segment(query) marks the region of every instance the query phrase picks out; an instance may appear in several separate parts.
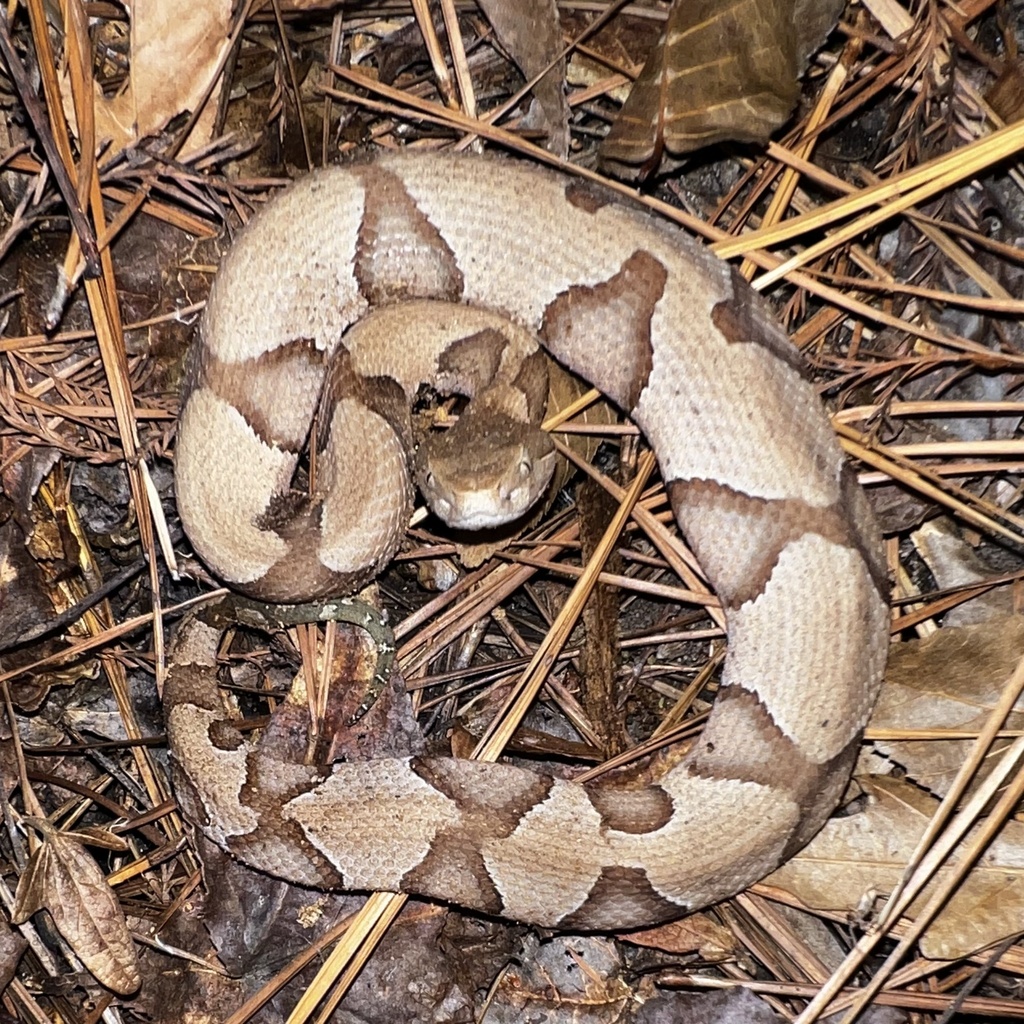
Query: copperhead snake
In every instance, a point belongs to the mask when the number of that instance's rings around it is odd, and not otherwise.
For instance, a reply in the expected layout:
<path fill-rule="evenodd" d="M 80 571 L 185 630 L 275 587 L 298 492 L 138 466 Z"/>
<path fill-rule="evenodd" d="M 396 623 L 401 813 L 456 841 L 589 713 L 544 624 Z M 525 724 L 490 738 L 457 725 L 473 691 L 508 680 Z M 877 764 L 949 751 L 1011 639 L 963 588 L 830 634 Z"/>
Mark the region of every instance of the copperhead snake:
<path fill-rule="evenodd" d="M 226 720 L 214 673 L 218 632 L 195 619 L 179 628 L 164 698 L 179 799 L 185 813 L 215 843 L 258 870 L 313 888 L 407 891 L 535 924 L 566 929 L 625 929 L 670 919 L 733 894 L 766 874 L 813 838 L 841 796 L 881 679 L 887 647 L 886 577 L 876 525 L 786 335 L 739 274 L 677 230 L 566 177 L 506 159 L 391 154 L 309 175 L 266 206 L 236 241 L 219 269 L 188 371 L 178 429 L 175 484 L 182 521 L 197 553 L 234 589 L 283 602 L 351 592 L 377 574 L 395 551 L 411 507 L 404 399 L 425 368 L 442 377 L 456 348 L 494 369 L 514 345 L 488 319 L 509 320 L 630 413 L 656 452 L 674 513 L 726 609 L 730 642 L 719 696 L 702 736 L 685 758 L 646 788 L 631 791 L 608 781 L 579 785 L 506 765 L 434 757 L 347 763 L 321 769 L 266 761 Z M 454 326 L 441 343 L 398 341 L 373 365 L 348 346 L 348 331 L 363 318 L 412 300 L 450 304 L 425 316 Z M 304 498 L 288 489 L 314 414 L 319 424 L 316 489 Z M 513 389 L 531 355 L 501 385 Z"/>

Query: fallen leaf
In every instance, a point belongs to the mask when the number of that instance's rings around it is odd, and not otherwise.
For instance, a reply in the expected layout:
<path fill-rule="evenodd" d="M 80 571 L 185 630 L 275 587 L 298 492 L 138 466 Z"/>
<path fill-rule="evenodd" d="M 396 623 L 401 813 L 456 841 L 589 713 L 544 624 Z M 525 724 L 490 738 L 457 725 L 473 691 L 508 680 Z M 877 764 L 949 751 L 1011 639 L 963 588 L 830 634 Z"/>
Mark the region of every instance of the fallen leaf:
<path fill-rule="evenodd" d="M 43 818 L 24 818 L 25 822 L 40 833 L 41 840 L 18 884 L 12 920 L 18 925 L 43 908 L 48 910 L 58 929 L 87 968 L 99 982 L 118 994 L 127 995 L 138 989 L 141 983 L 133 941 L 119 903 L 94 858 L 86 852 L 83 844 L 101 845 L 109 849 L 125 849 L 125 844 L 111 833 L 89 827 L 73 832 L 62 832 Z"/>
<path fill-rule="evenodd" d="M 561 30 L 555 0 L 518 0 L 513 5 L 504 0 L 478 0 L 499 41 L 528 80 L 549 69 L 531 90 L 536 104 L 526 117 L 526 126 L 543 130 L 547 137 L 547 148 L 563 158 L 568 155 L 569 139 L 569 108 L 564 89 L 564 61 L 559 58 L 562 47 Z"/>
<path fill-rule="evenodd" d="M 683 919 L 666 923 L 654 928 L 618 935 L 619 940 L 676 954 L 695 952 L 706 962 L 718 962 L 734 958 L 737 954 L 738 944 L 733 932 L 705 913 L 695 913 Z"/>
<path fill-rule="evenodd" d="M 764 881 L 792 893 L 811 909 L 851 912 L 860 907 L 866 893 L 888 893 L 900 880 L 912 853 L 939 802 L 908 782 L 886 777 L 874 777 L 861 781 L 870 798 L 867 810 L 847 817 L 831 819 L 808 846 Z M 1009 820 L 919 942 L 924 957 L 951 961 L 968 955 L 1020 931 L 1024 910 L 1024 823 Z M 909 918 L 953 869 L 950 864 L 941 869 L 908 911 Z M 954 853 L 954 860 L 962 854 L 963 845 Z"/>
<path fill-rule="evenodd" d="M 13 980 L 19 963 L 28 946 L 28 942 L 4 920 L 0 920 L 0 991 L 5 991 Z"/>
<path fill-rule="evenodd" d="M 844 5 L 843 0 L 685 0 L 676 0 L 670 9 L 665 28 L 600 149 L 601 164 L 623 178 L 643 177 L 657 166 L 665 151 L 678 156 L 725 139 L 762 142 L 789 117 L 799 93 L 798 80 L 809 58 L 835 24 Z"/>
<path fill-rule="evenodd" d="M 165 3 L 161 0 L 132 0 L 128 7 L 131 24 L 129 42 L 129 78 L 126 86 L 111 98 L 104 96 L 99 82 L 95 83 L 95 133 L 98 140 L 110 140 L 107 158 L 162 130 L 176 115 L 196 109 L 219 68 L 228 39 L 232 10 L 230 0 L 190 4 Z M 182 151 L 184 155 L 210 140 L 217 107 L 216 88 Z M 75 125 L 69 78 L 65 72 L 61 80 L 65 111 L 71 124 Z"/>
<path fill-rule="evenodd" d="M 1024 616 L 1006 616 L 975 625 L 941 629 L 925 639 L 892 645 L 883 688 L 869 724 L 872 730 L 928 729 L 979 732 L 1024 651 Z M 875 739 L 873 747 L 904 769 L 908 778 L 940 796 L 945 794 L 974 740 L 917 740 Z M 1024 710 L 1011 713 L 1005 727 L 1009 729 L 1024 729 Z M 994 755 L 1009 744 L 1010 740 L 998 740 L 993 746 Z M 983 765 L 974 784 L 978 784 L 987 774 L 987 766 Z"/>

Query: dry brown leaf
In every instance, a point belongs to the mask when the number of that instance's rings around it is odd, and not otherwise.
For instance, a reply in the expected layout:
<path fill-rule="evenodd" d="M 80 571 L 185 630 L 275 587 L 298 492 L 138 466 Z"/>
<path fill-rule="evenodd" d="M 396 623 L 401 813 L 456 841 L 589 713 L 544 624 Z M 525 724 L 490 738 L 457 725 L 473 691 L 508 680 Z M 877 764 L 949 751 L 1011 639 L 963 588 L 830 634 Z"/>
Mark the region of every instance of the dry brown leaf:
<path fill-rule="evenodd" d="M 1024 117 L 1024 67 L 1018 60 L 1007 63 L 1003 71 L 986 92 L 985 99 L 993 109 L 1006 124 L 1014 123 Z"/>
<path fill-rule="evenodd" d="M 518 0 L 514 5 L 502 0 L 478 0 L 498 39 L 528 80 L 550 67 L 549 71 L 532 87 L 537 109 L 530 111 L 525 126 L 543 129 L 547 136 L 547 148 L 563 158 L 568 155 L 569 137 L 569 108 L 564 89 L 564 61 L 557 60 L 562 48 L 561 30 L 555 0 Z"/>
<path fill-rule="evenodd" d="M 620 935 L 619 939 L 643 946 L 658 949 L 675 954 L 697 952 L 704 962 L 717 962 L 733 958 L 737 955 L 738 943 L 732 932 L 706 913 L 695 913 L 681 920 L 667 923 L 658 927 Z"/>
<path fill-rule="evenodd" d="M 125 844 L 111 833 L 88 827 L 64 833 L 43 818 L 25 818 L 25 823 L 38 831 L 42 838 L 18 884 L 12 920 L 18 925 L 42 908 L 48 910 L 58 929 L 87 968 L 99 982 L 118 994 L 127 995 L 137 990 L 141 983 L 133 941 L 119 903 L 94 858 L 85 851 L 83 842 L 117 850 L 126 848 Z"/>
<path fill-rule="evenodd" d="M 900 881 L 905 867 L 939 802 L 909 783 L 890 778 L 873 777 L 862 782 L 871 800 L 865 812 L 830 820 L 810 845 L 764 881 L 794 894 L 812 909 L 854 912 L 860 908 L 865 895 L 886 894 Z M 1024 823 L 1008 822 L 920 941 L 921 952 L 931 959 L 958 959 L 1019 932 L 1024 913 Z M 909 917 L 926 900 L 951 869 L 945 866 L 910 908 Z"/>
<path fill-rule="evenodd" d="M 0 991 L 5 991 L 14 979 L 18 965 L 28 946 L 28 941 L 5 920 L 0 920 Z"/>
<path fill-rule="evenodd" d="M 965 538 L 960 528 L 950 517 L 942 516 L 927 521 L 911 534 L 910 539 L 917 553 L 925 562 L 939 590 L 950 590 L 986 582 L 993 576 L 993 568 Z M 981 623 L 996 618 L 1002 619 L 1014 613 L 1014 588 L 1009 586 L 996 586 L 950 609 L 943 617 L 943 629 Z"/>
<path fill-rule="evenodd" d="M 669 12 L 665 28 L 601 148 L 602 163 L 620 177 L 641 177 L 655 168 L 665 151 L 678 156 L 725 139 L 762 142 L 788 118 L 799 94 L 798 80 L 809 58 L 835 24 L 844 5 L 843 0 L 676 0 Z"/>
<path fill-rule="evenodd" d="M 195 109 L 209 86 L 228 43 L 231 15 L 231 0 L 213 0 L 198 4 L 176 4 L 155 0 L 134 0 L 129 4 L 130 28 L 130 70 L 128 84 L 112 98 L 103 97 L 99 83 L 95 84 L 95 132 L 98 140 L 111 140 L 107 158 L 162 130 L 177 114 Z M 182 150 L 183 156 L 206 143 L 211 137 L 217 104 L 216 89 Z M 66 73 L 61 76 L 65 112 L 74 125 L 73 116 L 69 80 Z"/>
<path fill-rule="evenodd" d="M 939 630 L 925 639 L 893 645 L 880 698 L 871 719 L 870 729 L 937 729 L 978 732 L 998 700 L 1003 687 L 1024 652 L 1024 616 L 1008 616 L 980 624 Z M 911 780 L 941 796 L 948 791 L 951 781 L 967 756 L 973 740 L 874 740 L 874 747 L 904 769 Z M 1005 722 L 1008 729 L 1024 729 L 1024 712 L 1013 712 Z M 992 747 L 996 754 L 1010 742 L 1005 739 Z M 983 765 L 977 782 L 988 773 Z"/>

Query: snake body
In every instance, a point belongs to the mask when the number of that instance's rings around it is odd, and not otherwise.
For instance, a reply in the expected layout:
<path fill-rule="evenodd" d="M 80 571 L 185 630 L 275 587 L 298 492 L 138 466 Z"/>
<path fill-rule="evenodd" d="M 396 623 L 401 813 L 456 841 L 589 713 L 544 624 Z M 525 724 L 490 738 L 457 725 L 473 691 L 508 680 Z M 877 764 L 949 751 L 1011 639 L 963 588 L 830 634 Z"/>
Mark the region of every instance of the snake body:
<path fill-rule="evenodd" d="M 794 351 L 767 308 L 737 273 L 681 232 L 560 175 L 503 159 L 396 154 L 308 175 L 268 205 L 243 232 L 220 267 L 193 355 L 179 421 L 175 479 L 181 517 L 196 550 L 228 584 L 257 597 L 286 602 L 351 591 L 376 575 L 394 552 L 411 507 L 406 398 L 418 380 L 472 364 L 498 381 L 501 416 L 530 407 L 531 355 L 507 357 L 514 344 L 480 316 L 510 321 L 619 405 L 642 429 L 656 453 L 675 515 L 721 599 L 728 621 L 729 646 L 719 695 L 703 734 L 685 758 L 645 788 L 567 782 L 506 765 L 437 758 L 389 759 L 319 768 L 274 762 L 250 746 L 226 719 L 214 676 L 217 631 L 195 620 L 179 630 L 164 698 L 181 807 L 212 840 L 254 868 L 312 887 L 413 892 L 538 925 L 590 929 L 632 928 L 672 918 L 725 897 L 763 876 L 809 841 L 842 796 L 880 680 L 887 647 L 885 574 L 877 528 Z M 371 366 L 346 341 L 358 321 L 422 301 L 448 303 L 446 340 L 414 344 L 410 331 Z M 290 491 L 297 459 L 315 417 L 315 486 L 304 496 Z"/>

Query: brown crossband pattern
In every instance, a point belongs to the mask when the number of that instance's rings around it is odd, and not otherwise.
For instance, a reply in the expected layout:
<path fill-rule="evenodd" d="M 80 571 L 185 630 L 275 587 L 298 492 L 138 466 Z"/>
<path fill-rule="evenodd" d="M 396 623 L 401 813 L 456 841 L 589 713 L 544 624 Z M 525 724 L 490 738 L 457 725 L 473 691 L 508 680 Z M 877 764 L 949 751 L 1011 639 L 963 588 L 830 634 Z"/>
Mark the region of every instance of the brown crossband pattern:
<path fill-rule="evenodd" d="M 374 760 L 311 768 L 252 745 L 225 719 L 215 677 L 219 632 L 191 618 L 176 633 L 165 694 L 167 728 L 183 811 L 211 840 L 256 869 L 305 885 L 418 893 L 548 927 L 622 930 L 650 925 L 723 899 L 763 876 L 815 835 L 840 798 L 880 681 L 887 647 L 886 575 L 878 531 L 794 352 L 762 302 L 735 273 L 689 239 L 556 174 L 506 160 L 392 155 L 311 175 L 283 194 L 254 220 L 227 257 L 210 298 L 180 413 L 175 482 L 181 518 L 197 553 L 235 589 L 282 602 L 349 592 L 381 571 L 402 539 L 412 502 L 407 402 L 421 383 L 472 390 L 488 378 L 462 421 L 478 435 L 513 433 L 541 408 L 544 388 L 534 339 L 636 417 L 655 449 L 677 519 L 723 602 L 730 637 L 720 694 L 702 734 L 686 755 L 664 760 L 648 785 L 630 789 L 609 779 L 583 785 L 507 765 L 427 758 Z M 324 380 L 313 495 L 301 493 L 292 482 Z M 524 475 L 548 458 L 521 443 L 511 467 Z M 459 497 L 476 516 L 492 493 Z"/>

